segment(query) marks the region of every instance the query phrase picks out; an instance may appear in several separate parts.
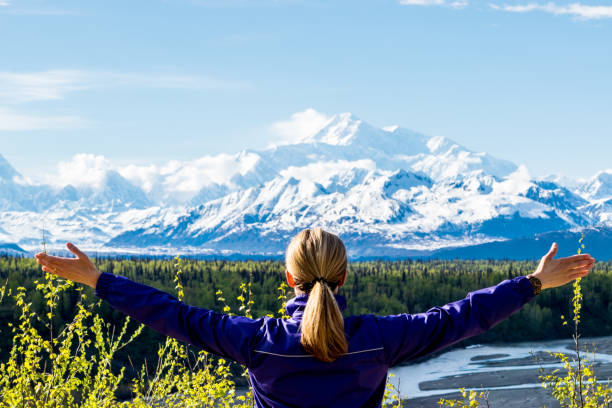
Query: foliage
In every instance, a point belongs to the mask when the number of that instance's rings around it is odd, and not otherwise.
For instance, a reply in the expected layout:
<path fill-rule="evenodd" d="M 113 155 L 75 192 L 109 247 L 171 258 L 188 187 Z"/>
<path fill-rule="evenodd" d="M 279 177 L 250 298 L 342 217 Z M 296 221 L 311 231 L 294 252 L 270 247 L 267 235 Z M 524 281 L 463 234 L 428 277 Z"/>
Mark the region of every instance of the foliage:
<path fill-rule="evenodd" d="M 11 326 L 13 337 L 8 360 L 0 365 L 0 407 L 164 407 L 229 407 L 244 408 L 252 406 L 251 392 L 238 396 L 228 362 L 222 359 L 213 358 L 206 352 L 190 353 L 190 349 L 169 337 L 157 351 L 158 359 L 157 366 L 150 378 L 146 360 L 132 383 L 133 400 L 119 402 L 116 393 L 124 377 L 125 366 L 118 369 L 112 365 L 116 353 L 131 343 L 141 334 L 143 326 L 139 326 L 134 330 L 127 330 L 131 320 L 126 319 L 118 334 L 110 324 L 105 324 L 99 314 L 93 311 L 100 303 L 85 304 L 86 295 L 82 293 L 82 288 L 75 288 L 80 294 L 80 299 L 76 304 L 77 311 L 73 319 L 57 333 L 53 328 L 53 319 L 57 309 L 58 300 L 73 284 L 46 273 L 43 282 L 36 282 L 36 290 L 44 296 L 47 313 L 39 314 L 32 311 L 32 304 L 27 302 L 24 287 L 18 287 L 13 296 L 19 315 L 17 324 Z M 181 260 L 177 257 L 174 283 L 179 299 L 183 298 L 184 290 L 180 280 L 182 272 Z M 45 338 L 35 326 L 36 321 L 46 327 L 49 337 Z M 250 298 L 245 303 L 245 312 L 249 314 L 248 307 L 252 304 Z M 0 300 L 5 296 L 6 286 L 0 292 Z"/>
<path fill-rule="evenodd" d="M 36 282 L 36 287 L 46 300 L 47 314 L 39 315 L 31 311 L 31 303 L 26 303 L 24 287 L 18 287 L 13 297 L 20 312 L 17 325 L 11 325 L 13 347 L 11 348 L 8 361 L 0 364 L 0 393 L 3 397 L 0 403 L 0 407 L 69 407 L 73 406 L 94 407 L 110 406 L 108 402 L 114 399 L 114 393 L 123 377 L 123 368 L 114 373 L 111 367 L 111 363 L 116 352 L 138 335 L 138 330 L 130 337 L 126 339 L 128 319 L 117 336 L 103 323 L 101 318 L 79 301 L 74 319 L 55 335 L 52 327 L 53 315 L 60 294 L 72 286 L 71 282 L 62 281 L 49 274 L 45 274 L 44 282 Z M 43 323 L 52 335 L 45 339 L 34 326 L 35 321 Z M 81 294 L 82 300 L 86 296 Z"/>
<path fill-rule="evenodd" d="M 609 408 L 612 401 L 612 391 L 609 387 L 608 382 L 602 383 L 598 381 L 594 371 L 594 365 L 595 355 L 594 350 L 592 361 L 585 356 L 590 351 L 585 347 L 583 354 L 580 345 L 580 335 L 579 327 L 583 305 L 582 281 L 579 277 L 572 283 L 572 309 L 573 331 L 572 338 L 574 342 L 574 355 L 558 352 L 549 352 L 549 354 L 562 364 L 562 369 L 555 369 L 551 374 L 542 374 L 544 369 L 540 368 L 542 387 L 550 390 L 553 396 L 560 404 L 561 408 Z M 473 390 L 468 393 L 465 389 L 461 389 L 463 400 L 449 400 L 441 399 L 438 404 L 447 407 L 479 407 L 483 393 L 478 394 Z M 579 247 L 577 253 L 581 254 L 584 247 L 584 233 L 579 240 Z M 560 315 L 564 326 L 568 324 L 563 315 Z M 488 398 L 485 405 L 489 407 Z"/>
<path fill-rule="evenodd" d="M 575 349 L 575 355 L 569 355 L 565 353 L 549 353 L 562 362 L 563 370 L 555 370 L 550 374 L 540 376 L 544 388 L 549 389 L 563 408 L 590 408 L 609 407 L 612 400 L 612 391 L 607 383 L 598 383 L 594 370 L 594 363 L 595 355 L 593 351 L 593 360 L 589 360 L 585 355 L 589 352 L 586 346 L 583 354 L 580 345 L 580 334 L 579 327 L 583 302 L 581 280 L 579 277 L 573 284 L 572 308 L 574 327 L 573 337 Z M 586 247 L 583 243 L 584 233 L 579 240 L 578 255 Z M 567 326 L 567 322 L 562 315 L 563 324 Z"/>
<path fill-rule="evenodd" d="M 480 407 L 480 403 L 484 402 L 486 407 L 489 407 L 488 395 L 488 391 L 484 391 L 478 392 L 474 390 L 466 390 L 465 388 L 461 388 L 460 391 L 463 400 L 449 400 L 441 398 L 437 405 L 444 407 L 469 408 L 475 408 Z"/>
<path fill-rule="evenodd" d="M 375 261 L 350 263 L 348 278 L 340 293 L 346 296 L 348 305 L 346 315 L 370 313 L 384 315 L 408 312 L 420 312 L 464 297 L 469 290 L 493 285 L 504 279 L 530 273 L 536 267 L 535 262 L 482 260 L 474 261 L 439 260 L 425 261 Z M 277 290 L 284 281 L 284 267 L 280 261 L 208 261 L 184 259 L 181 274 L 186 302 L 195 306 L 210 308 L 221 313 L 226 306 L 237 313 L 244 313 L 248 308 L 253 316 L 278 315 L 280 304 L 288 298 L 286 284 L 282 293 Z M 500 341 L 518 341 L 541 340 L 566 337 L 567 329 L 554 323 L 554 315 L 571 315 L 571 310 L 567 300 L 571 295 L 571 286 L 541 293 L 518 313 L 500 324 L 494 329 L 459 345 Z M 596 268 L 582 284 L 584 294 L 582 331 L 586 337 L 612 334 L 612 262 L 598 262 Z M 175 268 L 173 260 L 140 258 L 126 259 L 99 258 L 94 260 L 100 271 L 114 273 L 158 288 L 167 292 L 175 291 Z M 8 281 L 7 288 L 15 291 L 17 287 L 24 287 L 33 312 L 39 315 L 47 312 L 44 298 L 32 282 L 40 277 L 40 270 L 34 259 L 0 256 L 0 282 Z M 164 337 L 146 328 L 136 343 L 131 343 L 117 352 L 116 359 L 121 365 L 126 366 L 125 378 L 130 380 L 139 373 L 131 365 L 140 367 L 146 358 L 150 363 L 157 358 L 155 350 L 166 341 Z M 85 304 L 95 303 L 92 289 L 86 288 L 79 292 L 72 286 L 59 293 L 52 321 L 53 330 L 59 331 L 73 319 L 81 293 L 86 294 Z M 0 334 L 9 331 L 7 323 L 19 324 L 14 299 L 8 296 L 0 307 Z M 96 307 L 96 312 L 106 321 L 117 327 L 122 327 L 125 317 L 104 303 Z M 0 335 L 0 361 L 6 361 L 10 347 L 10 337 Z M 246 299 L 258 300 L 241 310 L 240 294 Z M 35 322 L 35 326 L 45 338 L 49 337 L 48 328 Z M 243 294 L 242 282 L 252 282 Z M 224 300 L 219 299 L 218 290 L 222 292 Z M 238 374 L 242 369 L 235 367 L 233 371 Z"/>
<path fill-rule="evenodd" d="M 402 404 L 400 388 L 400 378 L 398 378 L 398 383 L 396 387 L 392 380 L 395 376 L 395 374 L 389 374 L 387 378 L 386 384 L 385 391 L 383 396 L 384 406 L 395 408 L 401 408 Z"/>
<path fill-rule="evenodd" d="M 252 403 L 249 392 L 239 395 L 238 390 L 248 388 L 248 373 L 241 367 L 210 354 L 200 352 L 134 323 L 95 298 L 91 289 L 80 287 L 47 274 L 41 279 L 40 269 L 33 259 L 0 256 L 0 282 L 6 282 L 0 293 L 0 407 L 141 406 L 197 406 L 232 406 L 245 407 Z M 284 279 L 284 264 L 273 261 L 217 261 L 146 259 L 142 258 L 122 259 L 99 258 L 93 260 L 100 271 L 114 273 L 175 293 L 190 304 L 248 316 L 283 316 L 290 293 Z M 534 271 L 535 263 L 525 261 L 451 261 L 445 260 L 407 261 L 374 261 L 349 264 L 349 278 L 341 291 L 348 299 L 347 314 L 416 312 L 463 297 L 468 290 L 497 283 L 501 280 Z M 499 340 L 536 340 L 561 337 L 564 333 L 550 324 L 553 314 L 571 312 L 566 300 L 571 294 L 569 287 L 543 293 L 520 312 L 491 331 L 470 341 L 480 343 Z M 612 262 L 600 263 L 588 279 L 581 283 L 581 325 L 590 334 L 612 334 Z M 401 407 L 400 390 L 389 382 L 385 402 Z M 466 392 L 466 403 L 473 405 L 480 396 Z M 584 389 L 590 388 L 588 375 L 582 379 Z"/>
<path fill-rule="evenodd" d="M 245 408 L 251 406 L 252 396 L 250 391 L 245 395 L 237 395 L 235 383 L 232 379 L 229 363 L 222 359 L 212 360 L 208 353 L 200 350 L 197 354 L 190 355 L 188 348 L 173 338 L 167 337 L 163 346 L 158 349 L 158 362 L 153 378 L 149 379 L 146 365 L 142 367 L 139 377 L 133 380 L 135 399 L 123 405 L 136 408 L 156 406 L 172 408 L 185 407 L 228 407 Z M 184 300 L 184 289 L 180 281 L 180 277 L 182 273 L 182 262 L 178 255 L 175 259 L 177 271 L 174 280 L 178 300 Z M 244 295 L 240 294 L 243 309 L 248 317 L 251 300 L 245 300 Z M 246 293 L 247 284 L 243 284 L 241 288 Z"/>

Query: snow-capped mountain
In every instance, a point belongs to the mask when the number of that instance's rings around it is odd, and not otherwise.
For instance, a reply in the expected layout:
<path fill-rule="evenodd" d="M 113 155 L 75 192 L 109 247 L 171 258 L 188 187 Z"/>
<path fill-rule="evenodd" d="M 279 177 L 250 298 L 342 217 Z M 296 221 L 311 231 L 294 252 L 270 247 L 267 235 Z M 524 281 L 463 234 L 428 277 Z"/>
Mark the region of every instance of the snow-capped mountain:
<path fill-rule="evenodd" d="M 579 190 L 582 196 L 589 200 L 607 200 L 612 198 L 612 169 L 604 171 L 598 173 L 590 180 L 581 185 Z"/>
<path fill-rule="evenodd" d="M 290 237 L 302 228 L 321 226 L 341 235 L 353 256 L 402 256 L 425 250 L 478 244 L 591 226 L 612 228 L 612 170 L 600 172 L 590 181 L 570 183 L 550 178 L 535 181 L 525 168 L 483 153 L 474 152 L 444 137 L 432 137 L 398 127 L 376 128 L 349 114 L 334 115 L 319 131 L 292 143 L 261 150 L 246 150 L 233 155 L 224 154 L 182 163 L 173 161 L 160 168 L 131 166 L 119 168 L 97 159 L 96 182 L 90 185 L 30 184 L 0 155 L 0 241 L 17 243 L 21 247 L 34 250 L 40 246 L 43 225 L 51 245 L 60 246 L 67 240 L 81 243 L 86 249 L 104 251 L 220 253 L 229 251 L 247 254 L 281 254 Z"/>

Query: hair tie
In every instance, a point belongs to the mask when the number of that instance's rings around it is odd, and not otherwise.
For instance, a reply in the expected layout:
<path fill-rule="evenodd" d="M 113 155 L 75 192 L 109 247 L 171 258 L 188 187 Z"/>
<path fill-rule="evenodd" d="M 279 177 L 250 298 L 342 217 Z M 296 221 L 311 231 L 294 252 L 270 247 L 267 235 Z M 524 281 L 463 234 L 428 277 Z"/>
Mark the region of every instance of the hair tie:
<path fill-rule="evenodd" d="M 329 282 L 322 277 L 317 277 L 310 282 L 304 283 L 299 285 L 298 288 L 304 292 L 306 293 L 310 293 L 316 282 L 319 282 L 328 286 L 332 291 L 335 290 L 339 283 L 340 282 Z"/>

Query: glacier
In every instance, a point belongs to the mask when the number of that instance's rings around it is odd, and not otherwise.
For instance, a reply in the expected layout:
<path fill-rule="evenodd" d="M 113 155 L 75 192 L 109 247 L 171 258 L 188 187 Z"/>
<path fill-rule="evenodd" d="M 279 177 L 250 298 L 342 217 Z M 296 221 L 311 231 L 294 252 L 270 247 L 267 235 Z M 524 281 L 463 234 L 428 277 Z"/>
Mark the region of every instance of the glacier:
<path fill-rule="evenodd" d="M 46 231 L 46 247 L 60 251 L 66 241 L 74 242 L 85 250 L 99 254 L 156 254 L 281 256 L 291 236 L 303 228 L 320 226 L 338 234 L 344 239 L 352 258 L 413 256 L 436 253 L 457 254 L 460 249 L 513 241 L 558 232 L 592 228 L 607 237 L 612 225 L 612 170 L 603 170 L 589 180 L 571 180 L 553 176 L 540 179 L 533 178 L 525 167 L 472 150 L 442 136 L 429 136 L 396 126 L 379 129 L 347 112 L 331 117 L 322 129 L 295 142 L 257 150 L 203 157 L 189 162 L 170 161 L 161 168 L 132 166 L 103 169 L 103 176 L 95 184 L 63 185 L 28 181 L 0 155 L 0 247 L 36 251 L 41 248 L 42 230 Z"/>

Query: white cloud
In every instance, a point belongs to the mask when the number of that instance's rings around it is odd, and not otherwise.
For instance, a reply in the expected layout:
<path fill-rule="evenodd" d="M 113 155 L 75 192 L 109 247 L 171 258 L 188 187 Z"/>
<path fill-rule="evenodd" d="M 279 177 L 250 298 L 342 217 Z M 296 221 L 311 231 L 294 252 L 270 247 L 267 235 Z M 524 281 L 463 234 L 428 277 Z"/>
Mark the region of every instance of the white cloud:
<path fill-rule="evenodd" d="M 10 2 L 2 0 L 0 0 L 0 7 L 9 6 L 10 4 Z"/>
<path fill-rule="evenodd" d="M 546 3 L 540 3 L 536 2 L 513 5 L 507 5 L 489 4 L 490 7 L 496 10 L 519 13 L 523 13 L 535 11 L 541 11 L 557 15 L 569 15 L 581 19 L 589 20 L 592 19 L 601 19 L 612 18 L 612 5 L 590 5 L 579 3 L 578 2 L 565 5 L 557 4 L 554 2 L 550 1 Z M 399 4 L 409 6 L 445 6 L 457 9 L 466 8 L 469 4 L 469 0 L 398 0 Z"/>
<path fill-rule="evenodd" d="M 190 198 L 203 188 L 216 183 L 221 184 L 230 184 L 231 178 L 238 174 L 245 174 L 257 164 L 259 157 L 256 153 L 240 153 L 235 155 L 223 154 L 215 156 L 205 156 L 194 160 L 181 162 L 176 160 L 172 160 L 161 166 L 152 165 L 144 166 L 130 165 L 116 169 L 121 175 L 134 184 L 141 187 L 145 192 L 150 193 L 158 199 L 166 199 L 185 200 Z"/>
<path fill-rule="evenodd" d="M 306 110 L 292 114 L 290 120 L 286 121 L 280 121 L 272 124 L 271 129 L 274 134 L 280 138 L 274 144 L 278 145 L 298 142 L 309 138 L 313 136 L 327 124 L 331 118 L 311 108 L 306 109 Z"/>
<path fill-rule="evenodd" d="M 520 164 L 516 171 L 510 174 L 502 181 L 494 184 L 494 189 L 496 193 L 512 195 L 518 192 L 524 192 L 531 186 L 531 182 L 532 178 L 527 168 L 524 164 Z"/>
<path fill-rule="evenodd" d="M 184 89 L 195 90 L 230 89 L 240 89 L 251 88 L 250 84 L 244 82 L 228 80 L 202 75 L 197 76 L 161 73 L 157 74 L 138 73 L 134 74 L 127 73 L 107 72 L 90 72 L 88 75 L 93 86 L 98 87 L 129 86 L 135 86 L 153 88 Z"/>
<path fill-rule="evenodd" d="M 47 182 L 53 186 L 62 187 L 70 184 L 76 187 L 88 186 L 96 188 L 101 187 L 107 172 L 113 168 L 109 160 L 102 155 L 86 154 L 78 154 L 73 157 L 71 161 L 58 163 L 58 170 L 57 174 L 48 177 Z"/>
<path fill-rule="evenodd" d="M 21 103 L 33 101 L 56 100 L 63 99 L 68 92 L 97 88 L 119 87 L 126 86 L 138 86 L 156 88 L 199 89 L 206 88 L 216 88 L 233 85 L 234 84 L 208 78 L 199 78 L 176 75 L 158 75 L 132 74 L 109 72 L 92 72 L 76 70 L 51 70 L 47 71 L 25 73 L 7 72 L 0 72 L 0 102 L 9 103 Z"/>
<path fill-rule="evenodd" d="M 107 89 L 113 87 L 142 87 L 198 90 L 227 89 L 240 89 L 250 87 L 246 83 L 226 80 L 205 76 L 195 76 L 161 73 L 134 73 L 104 72 L 73 70 L 49 70 L 45 71 L 23 73 L 0 71 L 0 103 L 7 104 L 17 104 L 35 101 L 63 100 L 67 94 L 71 92 L 93 89 Z"/>
<path fill-rule="evenodd" d="M 103 155 L 87 154 L 83 153 L 73 156 L 71 160 L 58 163 L 56 172 L 45 177 L 44 182 L 59 188 L 69 185 L 77 187 L 90 187 L 96 189 L 102 186 L 108 171 L 116 171 L 123 177 L 157 199 L 182 201 L 191 198 L 203 188 L 215 183 L 231 185 L 231 178 L 238 174 L 245 174 L 257 164 L 260 156 L 255 153 L 244 152 L 233 155 L 223 154 L 215 156 L 206 156 L 190 161 L 183 161 L 172 160 L 162 165 L 137 165 L 117 166 Z"/>
<path fill-rule="evenodd" d="M 457 0 L 450 3 L 448 4 L 453 8 L 458 9 L 467 7 L 469 4 L 470 3 L 466 0 Z"/>
<path fill-rule="evenodd" d="M 182 203 L 192 198 L 203 188 L 215 183 L 224 184 L 228 187 L 232 187 L 231 178 L 238 174 L 245 174 L 257 164 L 260 156 L 255 153 L 244 152 L 233 155 L 223 154 L 215 156 L 206 156 L 190 161 L 181 161 L 173 160 L 161 165 L 135 165 L 119 166 L 114 164 L 103 155 L 87 154 L 83 153 L 73 156 L 69 161 L 61 162 L 57 165 L 56 171 L 45 176 L 40 182 L 60 188 L 70 185 L 77 187 L 101 188 L 109 171 L 115 171 L 134 185 L 139 187 L 155 201 L 174 203 Z"/>
<path fill-rule="evenodd" d="M 72 70 L 50 70 L 35 72 L 16 72 L 0 71 L 0 131 L 17 131 L 51 129 L 81 128 L 85 126 L 87 121 L 76 116 L 41 116 L 37 114 L 18 112 L 8 107 L 38 101 L 55 101 L 65 99 L 68 93 L 93 89 L 107 89 L 115 87 L 136 87 L 199 90 L 226 89 L 240 89 L 249 87 L 247 83 L 236 82 L 204 76 L 192 76 L 162 73 L 158 74 L 139 74 L 112 72 L 103 72 Z"/>
<path fill-rule="evenodd" d="M 12 109 L 4 108 L 0 106 L 0 131 L 21 131 L 44 130 L 55 130 L 81 128 L 88 126 L 88 122 L 84 119 L 77 116 L 44 116 L 33 114 L 18 112 Z"/>
<path fill-rule="evenodd" d="M 164 184 L 167 190 L 182 193 L 195 193 L 205 186 L 215 183 L 223 184 L 228 183 L 233 176 L 237 174 L 243 174 L 252 169 L 259 159 L 258 155 L 254 153 L 245 153 L 236 155 L 220 154 L 216 156 L 207 156 L 191 161 L 183 162 L 171 161 L 160 169 L 160 173 L 164 179 Z"/>
<path fill-rule="evenodd" d="M 2 14 L 18 15 L 23 16 L 77 16 L 82 14 L 81 12 L 76 10 L 61 9 L 51 8 L 29 7 L 15 8 L 11 2 L 0 0 L 0 3 L 6 3 L 4 4 L 0 4 L 0 6 L 13 6 L 9 8 L 2 9 Z"/>
<path fill-rule="evenodd" d="M 523 13 L 535 11 L 541 11 L 557 15 L 570 15 L 580 19 L 601 19 L 612 18 L 612 6 L 594 5 L 589 5 L 578 3 L 574 3 L 566 5 L 560 5 L 552 2 L 546 3 L 530 3 L 519 5 L 501 5 L 490 4 L 491 8 L 508 12 Z"/>
<path fill-rule="evenodd" d="M 88 88 L 85 74 L 79 71 L 71 70 L 54 70 L 49 71 L 30 73 L 0 72 L 0 103 L 11 104 L 25 103 L 25 102 L 63 99 L 64 95 L 69 92 Z"/>
<path fill-rule="evenodd" d="M 122 176 L 134 184 L 142 188 L 147 193 L 151 192 L 154 188 L 160 184 L 160 174 L 158 167 L 154 165 L 143 166 L 133 165 L 128 165 L 117 170 Z"/>

